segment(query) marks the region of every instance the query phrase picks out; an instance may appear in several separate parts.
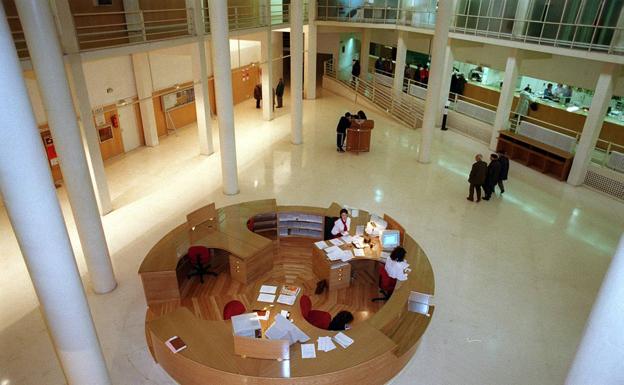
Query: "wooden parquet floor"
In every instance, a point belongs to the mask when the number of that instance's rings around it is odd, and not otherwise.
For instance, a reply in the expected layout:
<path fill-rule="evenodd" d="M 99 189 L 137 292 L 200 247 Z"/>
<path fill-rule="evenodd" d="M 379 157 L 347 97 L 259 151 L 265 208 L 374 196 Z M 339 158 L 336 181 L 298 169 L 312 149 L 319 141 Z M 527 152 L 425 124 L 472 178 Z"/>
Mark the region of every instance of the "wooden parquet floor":
<path fill-rule="evenodd" d="M 248 311 L 252 310 L 250 305 L 257 296 L 257 283 L 283 284 L 287 283 L 302 287 L 303 293 L 311 297 L 314 309 L 327 311 L 333 316 L 342 310 L 352 311 L 355 318 L 354 324 L 367 319 L 383 306 L 383 302 L 372 302 L 371 299 L 379 296 L 376 270 L 371 265 L 353 266 L 353 276 L 350 288 L 331 291 L 326 290 L 320 295 L 315 295 L 314 290 L 318 280 L 313 272 L 311 252 L 312 240 L 300 238 L 280 239 L 280 246 L 272 270 L 264 275 L 254 284 L 244 285 L 231 279 L 227 265 L 223 266 L 218 276 L 205 276 L 203 285 L 196 276 L 188 281 L 182 289 L 183 297 L 180 304 L 176 301 L 150 305 L 146 320 L 155 318 L 174 310 L 179 306 L 185 306 L 200 318 L 208 320 L 221 320 L 225 304 L 232 300 L 239 300 L 244 304 Z"/>

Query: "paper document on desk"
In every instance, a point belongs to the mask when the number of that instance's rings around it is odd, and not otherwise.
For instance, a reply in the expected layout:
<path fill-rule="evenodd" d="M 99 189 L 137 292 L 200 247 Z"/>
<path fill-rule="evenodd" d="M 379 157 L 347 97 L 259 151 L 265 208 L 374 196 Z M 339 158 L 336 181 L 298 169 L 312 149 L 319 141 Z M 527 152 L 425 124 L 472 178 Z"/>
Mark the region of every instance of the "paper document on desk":
<path fill-rule="evenodd" d="M 349 235 L 345 235 L 340 238 L 343 242 L 347 244 L 352 242 L 352 237 Z"/>
<path fill-rule="evenodd" d="M 355 234 L 357 236 L 363 236 L 364 234 L 365 226 L 363 225 L 359 225 L 355 227 L 357 228 L 356 229 Z"/>
<path fill-rule="evenodd" d="M 431 303 L 432 295 L 422 293 L 413 291 L 411 291 L 408 300 L 408 309 L 410 312 L 414 312 L 422 314 L 430 317 L 429 310 Z"/>
<path fill-rule="evenodd" d="M 357 257 L 364 257 L 365 255 L 365 251 L 363 249 L 359 249 L 357 248 L 353 250 L 354 255 Z"/>
<path fill-rule="evenodd" d="M 298 328 L 295 324 L 290 322 L 283 315 L 279 314 L 275 316 L 275 320 L 273 324 L 266 330 L 265 334 L 266 338 L 275 340 L 276 339 L 284 339 L 288 340 L 291 345 L 296 342 L 305 342 L 309 340 L 309 337 Z"/>
<path fill-rule="evenodd" d="M 330 242 L 331 243 L 336 246 L 339 246 L 343 244 L 343 242 L 338 238 L 333 238 L 335 239 L 331 239 Z"/>
<path fill-rule="evenodd" d="M 343 250 L 342 254 L 340 258 L 343 262 L 346 262 L 354 258 L 352 253 L 351 250 Z"/>
<path fill-rule="evenodd" d="M 324 241 L 317 241 L 319 242 L 315 242 L 315 246 L 320 249 L 322 250 L 328 247 L 327 243 Z"/>
<path fill-rule="evenodd" d="M 302 359 L 316 358 L 315 345 L 313 344 L 303 344 L 302 343 L 301 348 Z"/>
<path fill-rule="evenodd" d="M 262 285 L 260 289 L 260 293 L 275 294 L 277 290 L 277 286 L 269 285 Z"/>
<path fill-rule="evenodd" d="M 344 348 L 346 348 L 350 346 L 350 345 L 355 341 L 343 333 L 339 331 L 333 338 L 334 342 L 335 341 Z"/>
<path fill-rule="evenodd" d="M 338 251 L 335 251 L 327 254 L 328 259 L 331 261 L 335 261 L 342 260 L 343 256 L 343 251 L 339 249 Z"/>
<path fill-rule="evenodd" d="M 257 299 L 257 301 L 262 302 L 273 303 L 275 300 L 276 296 L 272 294 L 262 293 L 261 292 Z"/>
<path fill-rule="evenodd" d="M 280 294 L 277 300 L 278 303 L 284 304 L 292 306 L 294 303 L 296 299 L 296 296 L 283 294 Z"/>
<path fill-rule="evenodd" d="M 327 336 L 325 337 L 318 337 L 317 343 L 318 345 L 318 349 L 319 351 L 328 352 L 337 348 L 336 347 L 335 345 L 332 341 L 331 337 Z"/>
<path fill-rule="evenodd" d="M 324 250 L 327 254 L 339 251 L 342 250 L 337 246 L 332 246 L 325 249 Z"/>

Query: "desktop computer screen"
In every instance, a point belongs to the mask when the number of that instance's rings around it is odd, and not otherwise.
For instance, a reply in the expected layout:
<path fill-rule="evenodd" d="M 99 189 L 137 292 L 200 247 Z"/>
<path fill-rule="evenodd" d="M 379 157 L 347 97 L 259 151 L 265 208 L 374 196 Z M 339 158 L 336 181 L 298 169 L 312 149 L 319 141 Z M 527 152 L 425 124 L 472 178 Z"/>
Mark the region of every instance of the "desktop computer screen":
<path fill-rule="evenodd" d="M 391 250 L 400 245 L 400 234 L 398 230 L 384 230 L 381 235 L 381 242 L 383 250 Z"/>

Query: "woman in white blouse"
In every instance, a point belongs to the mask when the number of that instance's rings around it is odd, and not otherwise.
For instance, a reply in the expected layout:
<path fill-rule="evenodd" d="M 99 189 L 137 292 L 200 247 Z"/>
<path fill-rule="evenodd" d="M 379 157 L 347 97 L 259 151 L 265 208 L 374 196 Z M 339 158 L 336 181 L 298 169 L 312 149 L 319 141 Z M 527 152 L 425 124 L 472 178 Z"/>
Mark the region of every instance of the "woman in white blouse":
<path fill-rule="evenodd" d="M 408 263 L 405 260 L 406 251 L 403 247 L 399 246 L 392 251 L 390 255 L 387 259 L 385 263 L 385 269 L 389 276 L 398 280 L 399 281 L 403 281 L 407 280 L 407 275 L 411 270 Z"/>
<path fill-rule="evenodd" d="M 348 211 L 343 208 L 340 212 L 340 217 L 336 220 L 332 229 L 331 233 L 334 237 L 338 237 L 349 234 L 351 220 L 348 216 Z"/>

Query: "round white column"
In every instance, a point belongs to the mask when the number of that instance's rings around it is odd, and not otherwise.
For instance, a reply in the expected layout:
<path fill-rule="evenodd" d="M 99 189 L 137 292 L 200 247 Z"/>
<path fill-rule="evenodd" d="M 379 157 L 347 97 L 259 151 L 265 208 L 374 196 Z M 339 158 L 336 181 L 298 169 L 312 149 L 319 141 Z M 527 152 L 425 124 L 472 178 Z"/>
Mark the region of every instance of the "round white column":
<path fill-rule="evenodd" d="M 587 322 L 584 333 L 565 383 L 569 385 L 600 384 L 624 384 L 624 367 L 622 363 L 624 356 L 624 320 L 622 316 L 624 312 L 624 236 L 623 236 L 608 269 Z"/>
<path fill-rule="evenodd" d="M 511 49 L 510 53 L 507 58 L 505 71 L 502 88 L 500 93 L 499 100 L 494 123 L 489 145 L 490 151 L 496 151 L 499 132 L 506 129 L 508 125 L 510 115 L 516 87 L 516 82 L 518 75 L 518 54 L 517 49 Z"/>
<path fill-rule="evenodd" d="M 0 2 L 0 52 L 4 52 L 0 71 L 0 97 L 3 101 L 0 105 L 0 112 L 4 118 L 0 122 L 0 190 L 10 220 L 34 286 L 48 329 L 68 383 L 79 385 L 85 384 L 104 385 L 111 384 L 78 271 L 42 143 L 27 92 L 4 10 Z"/>
<path fill-rule="evenodd" d="M 432 50 L 430 66 L 430 74 L 428 83 L 421 135 L 421 142 L 418 157 L 418 161 L 422 163 L 429 163 L 431 147 L 437 114 L 439 110 L 440 96 L 444 73 L 444 63 L 453 3 L 452 1 L 440 1 L 438 5 L 438 10 L 436 18 L 435 32 L 432 43 Z"/>
<path fill-rule="evenodd" d="M 97 293 L 108 293 L 116 287 L 116 283 L 88 166 L 86 155 L 77 121 L 56 29 L 49 4 L 34 0 L 16 1 L 16 6 L 23 29 L 48 119 L 58 153 L 65 184 L 90 277 L 93 290 Z"/>
<path fill-rule="evenodd" d="M 302 0 L 291 0 L 289 11 L 290 25 L 290 61 L 291 69 L 290 73 L 291 111 L 291 117 L 292 143 L 298 145 L 303 143 L 302 122 L 303 117 L 302 106 L 303 80 L 303 13 Z"/>
<path fill-rule="evenodd" d="M 308 0 L 308 32 L 306 38 L 306 43 L 305 43 L 307 51 L 305 57 L 305 63 L 304 67 L 305 73 L 305 93 L 306 99 L 316 99 L 316 77 L 317 67 L 316 63 L 317 57 L 317 27 L 315 23 L 317 6 L 316 0 Z"/>
<path fill-rule="evenodd" d="M 213 56 L 213 69 L 215 84 L 215 92 L 219 130 L 223 191 L 227 195 L 234 195 L 238 193 L 237 160 L 236 152 L 232 86 L 228 23 L 227 2 L 222 0 L 208 0 L 212 43 L 211 47 Z"/>
<path fill-rule="evenodd" d="M 406 36 L 406 32 L 402 31 L 398 31 L 397 45 L 396 62 L 395 67 L 393 85 L 393 90 L 395 94 L 399 95 L 403 92 L 404 74 L 406 61 L 407 49 L 405 40 Z"/>

